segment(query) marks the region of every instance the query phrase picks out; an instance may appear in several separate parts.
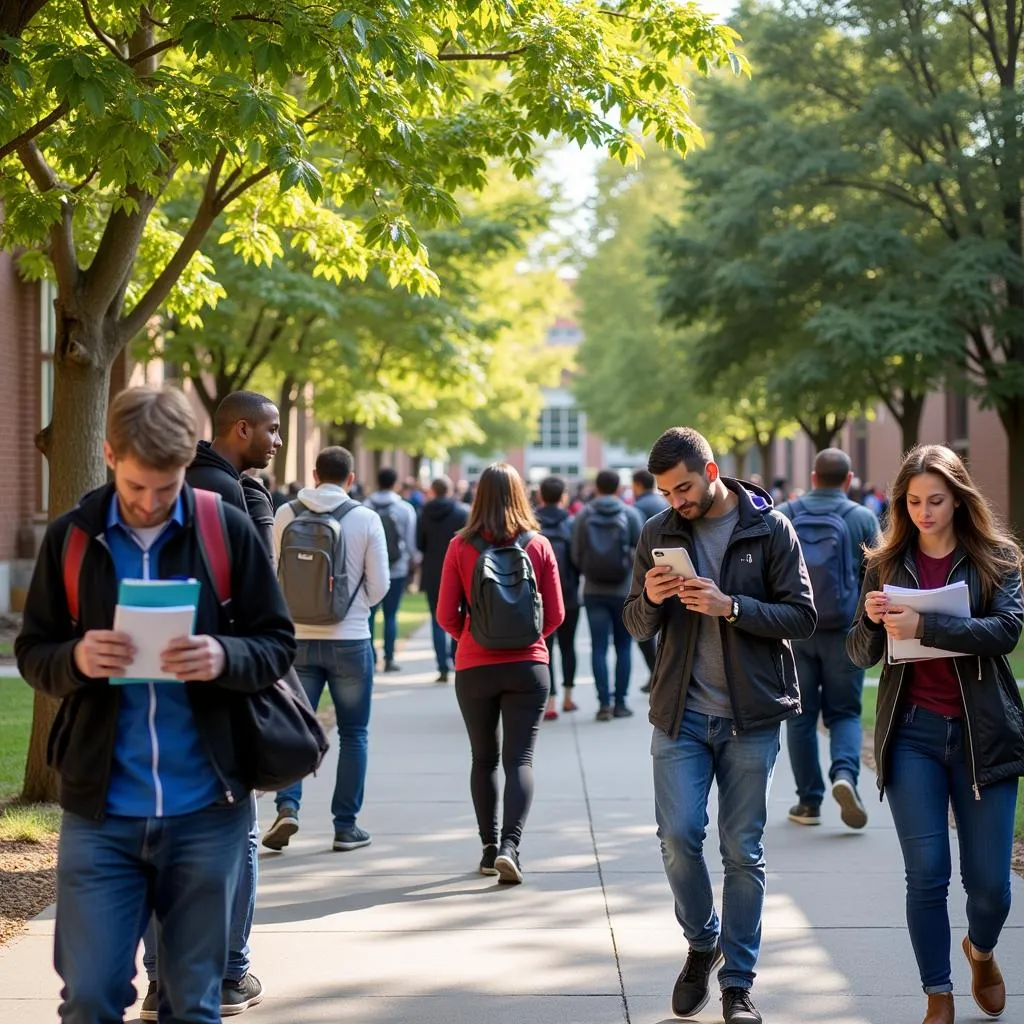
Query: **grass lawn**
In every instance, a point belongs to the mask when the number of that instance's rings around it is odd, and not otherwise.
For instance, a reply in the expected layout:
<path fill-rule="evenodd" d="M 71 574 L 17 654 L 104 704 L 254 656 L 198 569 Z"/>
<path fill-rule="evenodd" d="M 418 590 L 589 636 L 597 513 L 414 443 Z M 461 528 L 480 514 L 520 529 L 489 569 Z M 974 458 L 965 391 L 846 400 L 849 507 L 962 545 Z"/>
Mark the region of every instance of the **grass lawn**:
<path fill-rule="evenodd" d="M 9 640 L 0 640 L 0 657 L 4 657 L 9 658 L 13 657 L 13 641 Z"/>
<path fill-rule="evenodd" d="M 398 614 L 398 638 L 402 640 L 407 638 L 419 628 L 429 617 L 429 608 L 425 594 L 421 592 L 407 593 L 403 595 Z M 382 611 L 378 611 L 375 622 L 374 641 L 379 643 L 382 641 L 383 617 Z"/>
<path fill-rule="evenodd" d="M 22 783 L 32 715 L 33 692 L 22 680 L 15 678 L 0 678 L 0 801 L 15 795 L 19 792 Z"/>

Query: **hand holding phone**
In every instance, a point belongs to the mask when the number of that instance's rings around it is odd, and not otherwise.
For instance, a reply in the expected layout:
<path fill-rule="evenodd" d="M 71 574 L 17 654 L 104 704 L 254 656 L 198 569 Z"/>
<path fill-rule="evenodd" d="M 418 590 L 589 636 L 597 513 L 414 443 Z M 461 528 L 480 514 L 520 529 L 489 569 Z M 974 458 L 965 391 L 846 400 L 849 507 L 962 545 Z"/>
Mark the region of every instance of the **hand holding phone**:
<path fill-rule="evenodd" d="M 691 580 L 697 577 L 697 573 L 687 550 L 682 547 L 674 547 L 670 548 L 657 548 L 652 550 L 653 561 L 656 566 L 666 566 L 671 570 L 672 574 L 686 580 Z"/>

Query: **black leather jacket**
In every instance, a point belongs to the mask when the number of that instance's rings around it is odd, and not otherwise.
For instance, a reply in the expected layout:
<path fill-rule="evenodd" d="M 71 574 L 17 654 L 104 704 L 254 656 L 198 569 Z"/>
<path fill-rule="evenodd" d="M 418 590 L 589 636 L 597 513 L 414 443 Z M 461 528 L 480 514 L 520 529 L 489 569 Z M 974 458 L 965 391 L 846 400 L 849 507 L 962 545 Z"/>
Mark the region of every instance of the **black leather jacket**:
<path fill-rule="evenodd" d="M 1020 572 L 1007 575 L 987 603 L 983 605 L 980 577 L 964 551 L 957 548 L 948 582 L 965 581 L 969 586 L 972 617 L 964 619 L 926 612 L 922 644 L 974 656 L 953 659 L 965 711 L 966 754 L 976 797 L 980 798 L 980 787 L 1006 778 L 1024 775 L 1024 706 L 1007 658 L 1020 640 L 1024 615 Z M 883 792 L 897 717 L 905 700 L 906 664 L 884 665 L 879 686 L 874 743 L 878 788 Z M 867 668 L 884 659 L 887 633 L 863 614 L 866 593 L 881 589 L 877 568 L 867 569 L 857 612 L 847 639 L 847 652 L 856 665 Z M 907 549 L 899 572 L 888 583 L 903 587 L 919 587 L 912 549 Z"/>
<path fill-rule="evenodd" d="M 740 602 L 740 618 L 732 625 L 719 618 L 734 727 L 742 731 L 775 724 L 800 713 L 800 702 L 795 663 L 790 641 L 804 639 L 812 634 L 816 621 L 811 585 L 792 523 L 773 509 L 769 494 L 751 483 L 722 478 L 725 485 L 739 497 L 739 516 L 723 560 L 719 590 Z M 649 721 L 671 736 L 677 736 L 684 712 L 699 628 L 699 613 L 688 611 L 676 597 L 658 605 L 650 603 L 644 593 L 644 576 L 653 565 L 652 548 L 682 546 L 694 557 L 691 523 L 670 508 L 651 518 L 644 526 L 634 561 L 632 584 L 623 615 L 626 627 L 638 641 L 657 635 L 660 640 L 652 680 Z"/>

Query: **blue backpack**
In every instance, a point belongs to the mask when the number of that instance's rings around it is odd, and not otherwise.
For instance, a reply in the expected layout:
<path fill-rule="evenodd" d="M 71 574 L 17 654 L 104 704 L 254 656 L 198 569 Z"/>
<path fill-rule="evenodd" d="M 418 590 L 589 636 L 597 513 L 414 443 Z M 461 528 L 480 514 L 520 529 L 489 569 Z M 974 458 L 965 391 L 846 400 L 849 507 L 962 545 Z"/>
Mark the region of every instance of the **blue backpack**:
<path fill-rule="evenodd" d="M 818 630 L 848 629 L 855 613 L 860 589 L 859 576 L 853 550 L 853 540 L 845 519 L 856 506 L 852 501 L 842 510 L 811 513 L 799 498 L 790 504 L 792 521 L 800 543 L 813 588 Z"/>

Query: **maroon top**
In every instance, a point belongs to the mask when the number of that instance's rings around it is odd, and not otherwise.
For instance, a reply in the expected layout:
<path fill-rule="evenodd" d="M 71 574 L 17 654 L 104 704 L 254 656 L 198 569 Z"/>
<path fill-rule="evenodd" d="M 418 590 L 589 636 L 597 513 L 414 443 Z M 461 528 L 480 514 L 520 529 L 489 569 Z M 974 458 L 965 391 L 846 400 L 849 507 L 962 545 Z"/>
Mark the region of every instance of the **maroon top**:
<path fill-rule="evenodd" d="M 910 672 L 909 702 L 946 717 L 962 717 L 963 710 L 960 686 L 952 658 L 940 658 L 913 663 L 909 666 Z M 921 589 L 933 589 L 946 586 L 953 562 L 954 551 L 942 558 L 934 558 L 926 555 L 918 549 L 915 555 Z"/>

